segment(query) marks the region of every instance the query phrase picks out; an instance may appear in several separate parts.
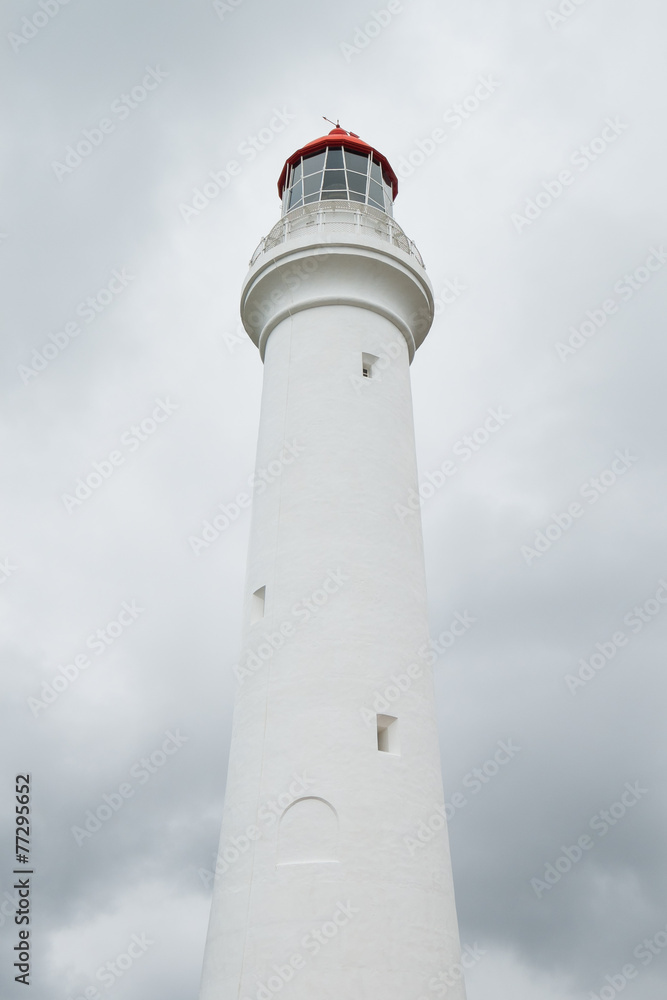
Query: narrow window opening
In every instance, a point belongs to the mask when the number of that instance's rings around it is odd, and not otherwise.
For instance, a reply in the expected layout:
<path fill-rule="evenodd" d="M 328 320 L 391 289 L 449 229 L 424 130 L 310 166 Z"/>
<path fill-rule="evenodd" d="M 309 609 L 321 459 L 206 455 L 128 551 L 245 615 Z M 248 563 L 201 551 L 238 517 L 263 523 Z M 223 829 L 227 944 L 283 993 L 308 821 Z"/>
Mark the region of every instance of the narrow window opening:
<path fill-rule="evenodd" d="M 265 586 L 261 587 L 252 594 L 250 614 L 250 624 L 253 624 L 262 619 L 265 613 Z"/>
<path fill-rule="evenodd" d="M 398 718 L 377 714 L 377 740 L 378 750 L 384 752 L 397 755 L 400 755 L 400 749 L 398 731 Z"/>
<path fill-rule="evenodd" d="M 373 378 L 374 376 L 373 372 L 374 366 L 378 360 L 378 357 L 367 353 L 362 353 L 362 376 L 366 378 Z"/>

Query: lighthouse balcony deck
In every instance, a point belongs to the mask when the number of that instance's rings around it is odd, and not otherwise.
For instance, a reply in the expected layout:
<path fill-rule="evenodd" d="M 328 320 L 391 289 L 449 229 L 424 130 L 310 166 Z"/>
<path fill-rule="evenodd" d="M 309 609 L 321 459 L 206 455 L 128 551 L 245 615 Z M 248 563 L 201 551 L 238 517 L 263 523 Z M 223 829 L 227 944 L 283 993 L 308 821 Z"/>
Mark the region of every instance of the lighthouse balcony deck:
<path fill-rule="evenodd" d="M 340 200 L 331 200 L 324 202 L 319 202 L 289 211 L 260 242 L 250 261 L 251 268 L 262 254 L 285 242 L 296 240 L 305 244 L 314 239 L 318 242 L 335 242 L 346 235 L 363 241 L 367 239 L 387 242 L 413 257 L 423 269 L 423 260 L 413 241 L 409 239 L 399 225 L 385 213 L 369 205 Z"/>

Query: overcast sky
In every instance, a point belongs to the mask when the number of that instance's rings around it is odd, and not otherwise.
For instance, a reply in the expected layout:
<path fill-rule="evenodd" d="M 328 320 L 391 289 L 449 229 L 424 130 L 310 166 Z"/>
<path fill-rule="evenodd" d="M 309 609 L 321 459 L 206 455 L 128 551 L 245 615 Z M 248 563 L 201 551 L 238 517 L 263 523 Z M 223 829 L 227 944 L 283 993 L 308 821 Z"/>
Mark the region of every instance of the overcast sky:
<path fill-rule="evenodd" d="M 435 666 L 446 800 L 459 802 L 449 826 L 462 942 L 484 953 L 468 975 L 469 1000 L 662 999 L 667 992 L 667 919 L 664 654 L 667 599 L 665 533 L 665 292 L 667 280 L 665 5 L 661 0 L 563 0 L 516 0 L 404 0 L 373 22 L 385 3 L 137 0 L 5 0 L 2 11 L 3 177 L 0 212 L 4 490 L 0 546 L 3 637 L 0 801 L 2 822 L 0 994 L 8 999 L 28 995 L 13 979 L 13 786 L 16 773 L 33 774 L 33 1000 L 75 1000 L 95 983 L 103 1000 L 196 1000 L 211 896 L 205 877 L 217 847 L 227 762 L 249 524 L 247 510 L 198 555 L 190 539 L 244 488 L 253 467 L 262 377 L 260 357 L 238 324 L 239 290 L 253 249 L 280 216 L 276 180 L 289 153 L 329 129 L 320 116 L 336 118 L 386 155 L 401 178 L 394 216 L 421 251 L 439 303 L 438 316 L 412 367 L 417 452 L 422 482 L 449 458 L 457 469 L 422 507 L 432 636 L 445 632 L 457 613 L 476 619 Z M 75 833 L 107 795 L 118 807 L 91 837 Z M 107 971 L 133 940 L 136 957 L 119 979 Z M 501 740 L 519 749 L 499 768 L 489 764 Z M 48 705 L 43 695 L 64 670 L 72 676 Z M 86 497 L 76 483 L 96 471 L 101 482 Z M 224 188 L 193 201 L 214 172 Z M 411 1000 L 437 994 L 418 981 Z"/>

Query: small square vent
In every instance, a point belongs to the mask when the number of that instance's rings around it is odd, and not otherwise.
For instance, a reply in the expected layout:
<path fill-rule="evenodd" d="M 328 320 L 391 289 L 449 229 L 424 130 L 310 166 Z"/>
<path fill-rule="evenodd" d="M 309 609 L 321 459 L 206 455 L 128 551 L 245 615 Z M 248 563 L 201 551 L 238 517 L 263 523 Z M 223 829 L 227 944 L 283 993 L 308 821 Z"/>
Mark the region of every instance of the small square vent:
<path fill-rule="evenodd" d="M 378 750 L 384 752 L 396 755 L 400 755 L 400 750 L 398 728 L 398 721 L 396 717 L 377 714 L 377 742 Z"/>
<path fill-rule="evenodd" d="M 251 599 L 250 618 L 250 624 L 253 624 L 262 619 L 263 619 L 265 611 L 265 586 L 263 586 L 254 592 Z"/>

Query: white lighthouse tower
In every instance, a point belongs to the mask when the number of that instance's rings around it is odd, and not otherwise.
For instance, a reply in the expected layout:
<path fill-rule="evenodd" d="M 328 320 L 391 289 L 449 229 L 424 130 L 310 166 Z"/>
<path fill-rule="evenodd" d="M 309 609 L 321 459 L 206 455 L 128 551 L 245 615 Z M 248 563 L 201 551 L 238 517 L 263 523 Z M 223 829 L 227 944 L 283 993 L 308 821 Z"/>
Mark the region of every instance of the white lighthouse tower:
<path fill-rule="evenodd" d="M 423 546 L 419 513 L 399 516 L 417 482 L 409 366 L 433 319 L 433 293 L 417 249 L 392 218 L 398 180 L 386 158 L 355 135 L 338 127 L 293 153 L 278 180 L 283 216 L 256 250 L 241 294 L 242 321 L 265 363 L 247 576 L 242 652 L 221 838 L 200 997 L 206 1000 L 418 1000 L 446 980 L 448 1000 L 463 1000 L 458 931 L 444 811 L 432 673 L 424 658 L 428 635 Z"/>

